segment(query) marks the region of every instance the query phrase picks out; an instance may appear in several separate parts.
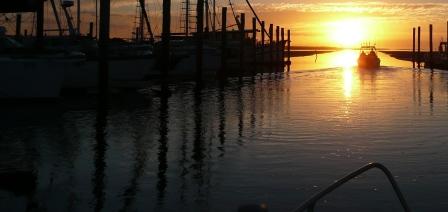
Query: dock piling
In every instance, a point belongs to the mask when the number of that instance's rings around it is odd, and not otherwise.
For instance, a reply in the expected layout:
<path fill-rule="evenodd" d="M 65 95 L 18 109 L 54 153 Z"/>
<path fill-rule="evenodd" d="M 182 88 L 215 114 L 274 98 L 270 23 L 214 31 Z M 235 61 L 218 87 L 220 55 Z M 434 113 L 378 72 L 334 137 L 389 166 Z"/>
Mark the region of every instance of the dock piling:
<path fill-rule="evenodd" d="M 419 70 L 421 66 L 420 67 L 421 59 L 421 28 L 422 27 L 418 26 L 417 41 L 418 39 L 417 44 L 418 48 L 417 53 L 417 64 Z"/>
<path fill-rule="evenodd" d="M 276 54 L 275 63 L 276 68 L 275 71 L 279 71 L 280 63 L 279 65 L 280 57 L 280 27 L 278 26 L 276 26 L 276 41 L 275 50 Z"/>
<path fill-rule="evenodd" d="M 431 23 L 429 26 L 429 49 L 430 47 L 429 54 L 429 66 L 432 70 L 433 68 L 433 26 Z"/>
<path fill-rule="evenodd" d="M 245 38 L 245 13 L 241 13 L 240 18 L 240 66 L 239 77 L 242 77 L 243 73 L 244 71 L 245 73 L 245 44 L 244 46 Z"/>
<path fill-rule="evenodd" d="M 253 38 L 252 36 L 253 46 L 253 61 L 252 70 L 252 74 L 254 77 L 257 67 L 257 33 L 257 21 L 255 17 L 253 17 L 252 22 L 252 30 Z"/>
<path fill-rule="evenodd" d="M 93 22 L 90 22 L 89 25 L 89 32 L 88 36 L 91 38 L 93 38 Z"/>
<path fill-rule="evenodd" d="M 226 58 L 227 52 L 226 54 L 227 38 L 226 31 L 227 31 L 226 27 L 227 23 L 227 7 L 223 7 L 222 10 L 222 17 L 221 24 L 222 22 L 221 31 L 221 68 L 220 72 L 218 76 L 221 78 L 223 78 L 225 77 L 226 65 Z"/>
<path fill-rule="evenodd" d="M 282 69 L 284 67 L 285 49 L 285 35 L 284 28 L 281 28 L 281 59 L 280 61 Z"/>
<path fill-rule="evenodd" d="M 100 0 L 100 20 L 99 39 L 98 44 L 99 42 L 99 51 L 100 55 L 99 60 L 98 83 L 100 102 L 106 104 L 108 96 L 109 84 L 109 72 L 108 55 L 109 47 L 110 25 L 110 0 Z"/>
<path fill-rule="evenodd" d="M 204 22 L 203 18 L 204 14 L 204 0 L 198 0 L 197 3 L 197 16 L 196 31 L 197 29 L 196 38 L 197 43 L 196 50 L 196 78 L 197 82 L 201 82 L 202 81 L 203 57 L 203 34 Z"/>
<path fill-rule="evenodd" d="M 270 24 L 269 29 L 269 55 L 270 59 L 269 60 L 269 64 L 271 68 L 271 71 L 274 67 L 274 57 L 273 52 L 274 52 L 273 35 L 274 37 L 273 28 L 273 24 Z"/>
<path fill-rule="evenodd" d="M 265 21 L 262 21 L 261 24 L 261 61 L 264 62 L 266 58 L 265 57 Z M 264 67 L 263 65 L 261 69 L 264 69 Z"/>
<path fill-rule="evenodd" d="M 21 35 L 21 29 L 22 19 L 22 15 L 19 13 L 17 13 L 16 16 L 16 31 L 15 35 L 16 37 L 20 37 Z"/>
<path fill-rule="evenodd" d="M 288 56 L 287 61 L 288 66 L 290 66 L 291 62 L 291 36 L 290 37 L 291 33 L 289 29 L 287 32 L 287 58 Z"/>
<path fill-rule="evenodd" d="M 413 68 L 415 68 L 415 42 L 416 30 L 414 26 L 413 31 L 413 43 L 412 58 Z"/>
<path fill-rule="evenodd" d="M 166 82 L 168 74 L 170 61 L 170 49 L 169 51 L 170 43 L 170 36 L 171 30 L 170 32 L 171 22 L 171 13 L 170 9 L 171 5 L 171 0 L 163 0 L 163 13 L 162 34 L 162 56 L 161 54 L 162 66 L 161 73 L 162 83 L 161 90 L 162 88 L 162 93 L 168 92 L 168 87 Z"/>

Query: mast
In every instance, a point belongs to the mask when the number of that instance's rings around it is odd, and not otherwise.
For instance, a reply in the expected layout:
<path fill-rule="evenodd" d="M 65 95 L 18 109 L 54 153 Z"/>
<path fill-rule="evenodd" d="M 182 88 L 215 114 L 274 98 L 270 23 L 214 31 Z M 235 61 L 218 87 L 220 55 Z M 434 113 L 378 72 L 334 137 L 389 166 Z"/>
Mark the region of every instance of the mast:
<path fill-rule="evenodd" d="M 95 37 L 98 38 L 98 0 L 95 0 Z"/>
<path fill-rule="evenodd" d="M 250 0 L 246 0 L 246 2 L 250 8 L 255 17 L 260 25 L 262 24 L 262 23 L 254 9 L 249 1 Z M 264 34 L 265 32 L 268 36 L 268 37 L 270 36 L 268 32 L 265 30 Z"/>
<path fill-rule="evenodd" d="M 146 11 L 145 0 L 139 0 L 140 4 L 141 12 L 141 16 L 143 16 L 143 20 L 145 21 L 148 32 L 150 37 L 149 39 L 151 43 L 154 41 L 154 38 L 152 30 L 150 23 L 149 18 Z M 142 39 L 143 37 L 143 22 L 141 22 L 141 29 Z"/>
<path fill-rule="evenodd" d="M 70 15 L 66 6 L 62 6 L 62 8 L 64 12 L 67 22 L 69 29 L 69 34 L 72 36 L 74 36 L 76 33 L 73 25 L 71 16 Z"/>
<path fill-rule="evenodd" d="M 190 2 L 189 0 L 185 0 L 185 5 L 186 3 L 185 10 L 185 36 L 188 37 L 189 35 L 189 16 L 190 6 Z"/>
<path fill-rule="evenodd" d="M 56 6 L 54 0 L 50 0 L 50 1 L 54 15 L 55 15 L 55 18 L 59 32 L 59 36 L 62 36 L 63 32 L 62 30 L 60 21 L 58 12 L 57 11 Z"/>
<path fill-rule="evenodd" d="M 212 0 L 212 7 L 213 5 L 212 12 L 213 12 L 212 17 L 213 18 L 212 21 L 212 31 L 215 32 L 216 30 L 216 0 Z"/>
<path fill-rule="evenodd" d="M 81 9 L 80 0 L 77 0 L 77 34 L 79 34 L 80 36 L 81 32 L 80 28 L 81 22 Z"/>
<path fill-rule="evenodd" d="M 205 26 L 205 32 L 209 32 L 209 0 L 205 0 L 205 17 L 206 21 Z"/>

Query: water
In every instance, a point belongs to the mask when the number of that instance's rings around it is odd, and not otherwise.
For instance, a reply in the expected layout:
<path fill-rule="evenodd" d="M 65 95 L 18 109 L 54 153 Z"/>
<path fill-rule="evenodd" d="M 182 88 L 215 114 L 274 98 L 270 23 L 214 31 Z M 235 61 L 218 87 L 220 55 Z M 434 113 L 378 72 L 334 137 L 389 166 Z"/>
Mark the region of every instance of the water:
<path fill-rule="evenodd" d="M 290 211 L 313 194 L 349 172 L 369 162 L 376 161 L 384 164 L 392 171 L 413 211 L 448 211 L 448 129 L 448 72 L 409 69 L 410 64 L 381 54 L 383 68 L 377 72 L 362 72 L 351 67 L 355 62 L 357 52 L 345 51 L 330 54 L 293 59 L 292 72 L 244 81 L 232 80 L 223 88 L 213 85 L 206 85 L 202 92 L 196 92 L 194 83 L 186 83 L 172 86 L 173 95 L 165 102 L 152 95 L 116 97 L 112 101 L 112 107 L 107 113 L 98 115 L 93 99 L 67 99 L 51 103 L 14 104 L 2 103 L 0 126 L 0 211 L 153 211 L 235 211 L 241 204 L 266 203 L 271 211 Z M 317 208 L 321 211 L 400 211 L 400 205 L 385 177 L 377 170 L 363 175 L 320 201 Z"/>

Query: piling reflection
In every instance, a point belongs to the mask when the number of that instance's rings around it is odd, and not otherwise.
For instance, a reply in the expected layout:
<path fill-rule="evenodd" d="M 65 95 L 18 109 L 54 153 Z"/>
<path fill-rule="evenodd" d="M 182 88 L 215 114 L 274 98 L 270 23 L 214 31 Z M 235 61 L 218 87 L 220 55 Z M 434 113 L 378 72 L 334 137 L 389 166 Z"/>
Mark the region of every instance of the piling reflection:
<path fill-rule="evenodd" d="M 241 204 L 249 204 L 267 200 L 272 211 L 284 211 L 297 203 L 297 196 L 304 199 L 316 180 L 318 185 L 325 184 L 345 173 L 347 166 L 354 167 L 373 159 L 385 160 L 395 165 L 406 186 L 415 186 L 404 173 L 414 176 L 420 175 L 417 171 L 399 168 L 416 164 L 425 171 L 424 161 L 433 160 L 443 168 L 445 147 L 434 142 L 437 148 L 433 148 L 421 141 L 443 139 L 448 135 L 441 129 L 447 123 L 448 87 L 446 76 L 436 71 L 432 74 L 427 70 L 416 71 L 390 67 L 374 72 L 363 72 L 353 67 L 341 67 L 307 72 L 293 71 L 289 74 L 271 74 L 255 80 L 244 78 L 241 84 L 237 78 L 230 79 L 226 86 L 208 85 L 204 88 L 190 83 L 173 85 L 172 97 L 161 95 L 146 97 L 152 104 L 148 106 L 127 107 L 125 112 L 117 108 L 86 111 L 70 111 L 76 118 L 66 118 L 63 129 L 52 125 L 50 130 L 37 123 L 35 130 L 51 135 L 36 139 L 34 135 L 21 140 L 0 142 L 0 158 L 9 151 L 39 156 L 36 163 L 22 174 L 13 175 L 17 182 L 5 177 L 4 166 L 0 165 L 0 179 L 6 179 L 10 184 L 0 184 L 0 195 L 20 193 L 21 197 L 28 196 L 27 200 L 7 196 L 34 210 L 42 209 L 45 204 L 53 206 L 55 199 L 61 202 L 59 207 L 49 207 L 48 211 L 68 210 L 79 211 L 104 211 L 109 210 L 132 211 L 148 210 L 161 211 L 233 211 Z M 35 150 L 28 152 L 22 150 L 26 139 L 36 141 Z M 357 182 L 365 188 L 377 182 L 369 178 Z M 446 176 L 442 173 L 434 173 L 439 181 Z M 60 144 L 48 141 L 56 137 L 61 138 Z M 402 162 L 404 157 L 412 159 L 412 164 Z M 91 181 L 86 182 L 82 180 L 87 175 L 91 175 Z M 142 128 L 141 118 L 150 124 Z M 436 156 L 424 156 L 428 152 L 437 152 Z M 358 191 L 348 188 L 349 194 L 354 195 Z M 3 148 L 5 144 L 17 147 L 12 149 Z M 322 167 L 328 170 L 328 174 L 321 174 Z M 50 192 L 62 198 L 48 197 Z M 123 121 L 124 116 L 134 121 Z M 89 120 L 97 123 L 85 125 Z M 7 202 L 0 197 L 0 203 Z M 437 185 L 427 185 L 437 189 Z M 95 139 L 92 144 L 92 132 Z M 24 188 L 19 187 L 19 180 Z"/>
<path fill-rule="evenodd" d="M 107 165 L 105 159 L 106 161 L 107 140 L 106 142 L 107 130 L 107 119 L 108 111 L 107 104 L 104 100 L 99 102 L 95 126 L 96 132 L 96 137 L 95 135 L 96 142 L 94 146 L 94 172 L 92 180 L 93 187 L 94 205 L 94 211 L 100 211 L 103 209 L 105 201 L 105 180 L 106 176 L 105 171 Z"/>
<path fill-rule="evenodd" d="M 219 130 L 218 134 L 220 146 L 219 144 L 218 149 L 220 153 L 219 157 L 223 157 L 225 153 L 225 149 L 226 133 L 225 134 L 226 126 L 226 115 L 225 92 L 224 88 L 225 89 L 224 85 L 220 85 L 219 87 L 218 96 L 218 104 L 219 104 L 218 108 L 219 118 Z"/>
<path fill-rule="evenodd" d="M 157 184 L 158 198 L 158 204 L 160 205 L 164 203 L 165 196 L 167 184 L 167 178 L 166 173 L 168 166 L 167 160 L 168 144 L 168 115 L 169 117 L 168 110 L 168 96 L 162 95 L 160 98 L 160 113 L 159 118 L 160 122 L 159 131 L 160 136 L 159 140 L 158 155 L 158 174 L 157 172 L 158 180 Z"/>

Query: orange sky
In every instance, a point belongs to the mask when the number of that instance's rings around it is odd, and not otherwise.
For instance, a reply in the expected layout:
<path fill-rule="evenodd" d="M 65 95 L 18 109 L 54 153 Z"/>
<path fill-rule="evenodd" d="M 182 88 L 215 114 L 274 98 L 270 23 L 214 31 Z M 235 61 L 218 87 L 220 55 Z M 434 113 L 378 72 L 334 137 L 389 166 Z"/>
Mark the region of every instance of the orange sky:
<path fill-rule="evenodd" d="M 434 41 L 437 45 L 442 38 L 446 40 L 446 22 L 448 18 L 448 4 L 441 0 L 434 0 L 430 2 L 422 0 L 410 0 L 366 1 L 355 1 L 351 2 L 334 0 L 304 0 L 300 1 L 294 0 L 275 1 L 263 0 L 250 0 L 260 17 L 268 23 L 273 23 L 292 30 L 293 45 L 320 46 L 358 46 L 360 41 L 369 41 L 382 48 L 412 48 L 412 26 L 422 25 L 422 48 L 428 48 L 428 23 L 434 23 Z M 136 8 L 136 0 L 112 0 L 112 37 L 130 37 L 134 24 L 134 19 Z M 148 9 L 155 33 L 161 31 L 161 10 L 162 0 L 148 1 Z M 87 30 L 88 22 L 94 20 L 93 0 L 83 0 L 83 32 Z M 172 25 L 173 31 L 180 31 L 180 17 L 181 0 L 172 0 Z M 251 19 L 251 13 L 243 0 L 232 0 L 236 13 L 246 12 L 248 23 Z M 219 7 L 228 5 L 228 0 L 216 0 Z M 229 10 L 229 24 L 233 24 L 234 20 Z M 47 23 L 50 28 L 54 21 L 50 19 Z M 47 14 L 51 14 L 48 7 Z"/>

